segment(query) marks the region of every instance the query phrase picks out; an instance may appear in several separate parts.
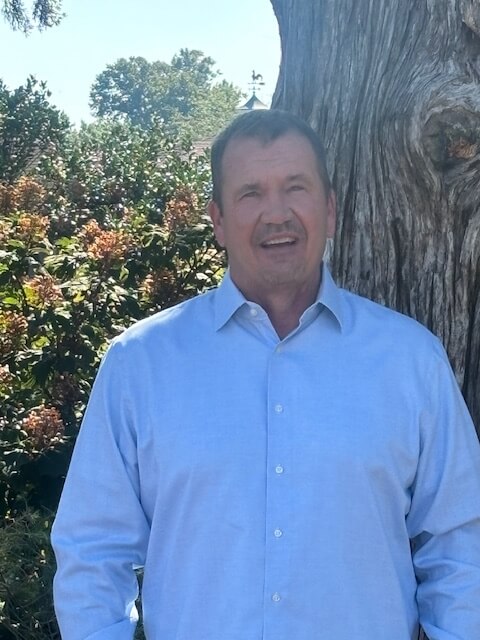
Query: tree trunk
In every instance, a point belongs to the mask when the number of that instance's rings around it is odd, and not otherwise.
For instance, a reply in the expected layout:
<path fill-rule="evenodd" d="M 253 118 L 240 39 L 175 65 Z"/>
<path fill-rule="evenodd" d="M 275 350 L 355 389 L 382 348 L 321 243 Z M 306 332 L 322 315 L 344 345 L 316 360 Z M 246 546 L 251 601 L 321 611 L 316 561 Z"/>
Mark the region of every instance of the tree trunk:
<path fill-rule="evenodd" d="M 299 114 L 317 129 L 327 145 L 331 173 L 338 200 L 337 235 L 329 255 L 335 279 L 345 287 L 417 318 L 443 341 L 478 430 L 480 426 L 480 5 L 476 0 L 271 0 L 280 28 L 282 59 L 273 105 Z"/>

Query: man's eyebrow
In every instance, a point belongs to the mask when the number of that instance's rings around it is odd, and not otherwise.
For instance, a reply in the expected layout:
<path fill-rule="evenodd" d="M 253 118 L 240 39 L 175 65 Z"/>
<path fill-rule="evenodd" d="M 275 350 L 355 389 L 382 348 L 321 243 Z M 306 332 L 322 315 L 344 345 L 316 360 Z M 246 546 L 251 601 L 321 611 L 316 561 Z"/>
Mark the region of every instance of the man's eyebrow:
<path fill-rule="evenodd" d="M 299 181 L 310 181 L 311 179 L 307 174 L 303 173 L 297 173 L 299 174 L 294 174 L 287 176 L 286 180 L 290 182 Z"/>
<path fill-rule="evenodd" d="M 237 194 L 243 192 L 253 190 L 257 190 L 261 187 L 259 182 L 253 182 L 251 183 L 245 183 L 239 186 L 237 190 L 236 191 Z"/>

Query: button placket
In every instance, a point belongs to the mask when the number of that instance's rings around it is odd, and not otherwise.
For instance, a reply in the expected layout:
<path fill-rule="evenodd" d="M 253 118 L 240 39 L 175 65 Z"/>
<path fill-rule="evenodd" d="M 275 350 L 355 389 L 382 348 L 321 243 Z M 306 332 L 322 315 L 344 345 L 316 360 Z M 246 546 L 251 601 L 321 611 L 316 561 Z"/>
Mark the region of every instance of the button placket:
<path fill-rule="evenodd" d="M 289 371 L 289 359 L 283 348 L 278 344 L 272 348 L 268 371 L 267 422 L 267 482 L 266 505 L 266 538 L 265 587 L 264 596 L 265 611 L 264 630 L 266 639 L 281 623 L 284 608 L 282 605 L 289 593 L 289 578 L 287 571 L 291 551 L 286 537 L 288 532 L 281 525 L 290 522 L 290 490 L 286 470 L 289 466 L 291 429 L 288 407 L 290 402 Z"/>

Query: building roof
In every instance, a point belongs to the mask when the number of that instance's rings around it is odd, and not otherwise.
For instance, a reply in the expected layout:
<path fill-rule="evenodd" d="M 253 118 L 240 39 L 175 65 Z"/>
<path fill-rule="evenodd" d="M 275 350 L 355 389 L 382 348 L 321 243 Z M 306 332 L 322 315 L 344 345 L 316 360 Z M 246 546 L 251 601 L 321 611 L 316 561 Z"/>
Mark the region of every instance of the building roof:
<path fill-rule="evenodd" d="M 268 106 L 259 99 L 254 92 L 247 102 L 243 105 L 237 108 L 237 111 L 243 111 L 261 109 L 268 109 Z"/>

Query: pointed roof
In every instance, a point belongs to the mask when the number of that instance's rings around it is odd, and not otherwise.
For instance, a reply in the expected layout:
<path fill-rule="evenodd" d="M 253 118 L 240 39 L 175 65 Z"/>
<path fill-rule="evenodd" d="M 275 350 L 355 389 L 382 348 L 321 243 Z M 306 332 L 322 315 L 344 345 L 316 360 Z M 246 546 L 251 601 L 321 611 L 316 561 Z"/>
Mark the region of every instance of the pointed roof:
<path fill-rule="evenodd" d="M 261 101 L 256 95 L 254 91 L 252 95 L 249 99 L 245 104 L 237 108 L 237 111 L 241 111 L 261 109 L 268 109 L 268 106 Z"/>

